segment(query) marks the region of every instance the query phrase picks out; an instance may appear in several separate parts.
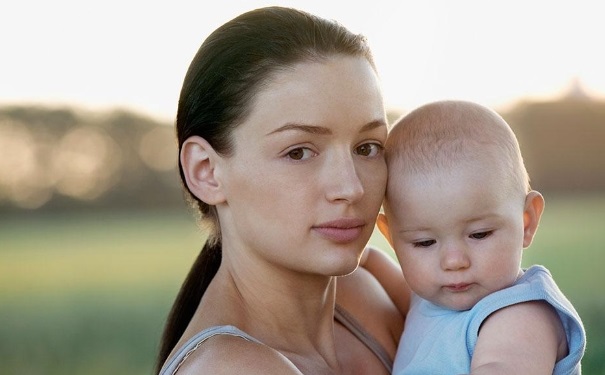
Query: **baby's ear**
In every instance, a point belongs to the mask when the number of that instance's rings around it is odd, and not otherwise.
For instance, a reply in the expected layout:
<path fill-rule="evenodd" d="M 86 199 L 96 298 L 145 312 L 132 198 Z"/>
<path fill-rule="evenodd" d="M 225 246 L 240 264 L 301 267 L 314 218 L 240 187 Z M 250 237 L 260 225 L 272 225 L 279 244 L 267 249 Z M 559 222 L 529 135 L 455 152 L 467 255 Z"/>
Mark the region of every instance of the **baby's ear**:
<path fill-rule="evenodd" d="M 392 247 L 393 247 L 393 243 L 391 238 L 389 229 L 388 222 L 386 215 L 382 213 L 379 213 L 377 219 L 377 225 L 379 230 Z"/>
<path fill-rule="evenodd" d="M 531 190 L 526 196 L 524 211 L 523 215 L 524 223 L 524 228 L 523 247 L 527 248 L 531 243 L 537 230 L 545 204 L 543 196 L 539 192 Z"/>
<path fill-rule="evenodd" d="M 224 202 L 225 198 L 220 181 L 217 177 L 217 163 L 221 157 L 215 152 L 213 148 L 204 138 L 197 136 L 191 136 L 183 143 L 180 153 L 180 161 L 187 186 L 193 195 L 202 201 L 210 205 L 215 205 Z"/>

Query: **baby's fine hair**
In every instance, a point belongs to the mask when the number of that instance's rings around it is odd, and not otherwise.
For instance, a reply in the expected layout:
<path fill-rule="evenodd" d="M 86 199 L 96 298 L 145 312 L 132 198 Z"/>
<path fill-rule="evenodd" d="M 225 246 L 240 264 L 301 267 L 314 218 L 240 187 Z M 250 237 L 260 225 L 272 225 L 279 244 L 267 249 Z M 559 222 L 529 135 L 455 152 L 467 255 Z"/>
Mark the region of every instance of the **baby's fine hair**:
<path fill-rule="evenodd" d="M 397 173 L 404 171 L 414 173 L 422 173 L 438 168 L 451 169 L 462 160 L 475 157 L 491 157 L 503 163 L 509 177 L 513 179 L 514 183 L 526 192 L 530 190 L 529 177 L 521 153 L 517 138 L 507 122 L 494 110 L 473 102 L 454 100 L 434 102 L 418 107 L 396 121 L 390 130 L 386 145 L 387 165 Z"/>

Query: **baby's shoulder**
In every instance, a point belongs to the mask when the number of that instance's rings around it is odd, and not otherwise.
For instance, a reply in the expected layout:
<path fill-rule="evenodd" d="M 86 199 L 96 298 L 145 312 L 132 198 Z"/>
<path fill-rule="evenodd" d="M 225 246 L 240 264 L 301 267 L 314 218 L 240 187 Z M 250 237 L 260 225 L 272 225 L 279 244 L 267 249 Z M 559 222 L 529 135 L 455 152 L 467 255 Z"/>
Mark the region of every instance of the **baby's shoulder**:
<path fill-rule="evenodd" d="M 498 341 L 509 336 L 509 341 L 517 346 L 526 346 L 531 347 L 535 344 L 542 347 L 547 347 L 549 342 L 557 351 L 557 361 L 567 355 L 567 337 L 561 320 L 554 307 L 545 301 L 538 300 L 524 302 L 512 305 L 499 310 L 490 315 L 482 325 L 479 334 L 479 339 L 483 342 L 487 340 Z"/>

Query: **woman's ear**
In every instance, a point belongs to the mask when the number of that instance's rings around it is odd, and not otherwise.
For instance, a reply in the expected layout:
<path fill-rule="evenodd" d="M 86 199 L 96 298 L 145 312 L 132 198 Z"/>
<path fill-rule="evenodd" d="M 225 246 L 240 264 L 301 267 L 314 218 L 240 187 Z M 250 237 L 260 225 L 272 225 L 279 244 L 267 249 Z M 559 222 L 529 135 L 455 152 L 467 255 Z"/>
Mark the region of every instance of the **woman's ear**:
<path fill-rule="evenodd" d="M 213 148 L 204 138 L 197 136 L 191 136 L 183 143 L 180 153 L 180 161 L 187 186 L 193 195 L 202 201 L 210 205 L 216 205 L 225 201 L 225 197 L 223 193 L 220 181 L 217 177 L 217 166 L 218 162 L 221 157 L 215 152 Z"/>
<path fill-rule="evenodd" d="M 391 246 L 393 249 L 393 243 L 391 238 L 389 229 L 388 222 L 386 215 L 382 213 L 379 213 L 377 219 L 377 225 L 379 230 Z"/>
<path fill-rule="evenodd" d="M 523 215 L 524 223 L 524 228 L 523 247 L 526 248 L 530 246 L 538 227 L 545 204 L 543 196 L 539 192 L 531 190 L 526 196 L 524 211 Z"/>

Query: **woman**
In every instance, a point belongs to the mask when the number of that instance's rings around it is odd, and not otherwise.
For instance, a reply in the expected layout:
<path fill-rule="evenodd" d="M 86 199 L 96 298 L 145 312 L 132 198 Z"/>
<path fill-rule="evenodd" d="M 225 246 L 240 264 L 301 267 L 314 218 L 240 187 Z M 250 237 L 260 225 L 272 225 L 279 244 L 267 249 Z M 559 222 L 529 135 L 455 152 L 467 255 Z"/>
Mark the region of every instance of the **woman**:
<path fill-rule="evenodd" d="M 220 27 L 206 39 L 191 64 L 181 92 L 176 124 L 180 153 L 181 179 L 211 233 L 181 290 L 166 325 L 158 362 L 163 374 L 241 374 L 388 374 L 403 325 L 403 316 L 378 280 L 358 265 L 371 234 L 385 190 L 386 166 L 382 150 L 387 134 L 384 107 L 373 60 L 365 39 L 340 25 L 294 9 L 273 6 L 247 12 Z M 392 272 L 398 272 L 393 262 L 384 262 Z"/>

